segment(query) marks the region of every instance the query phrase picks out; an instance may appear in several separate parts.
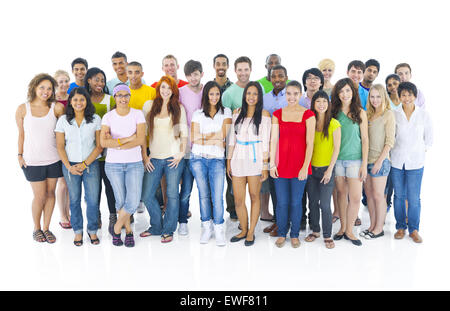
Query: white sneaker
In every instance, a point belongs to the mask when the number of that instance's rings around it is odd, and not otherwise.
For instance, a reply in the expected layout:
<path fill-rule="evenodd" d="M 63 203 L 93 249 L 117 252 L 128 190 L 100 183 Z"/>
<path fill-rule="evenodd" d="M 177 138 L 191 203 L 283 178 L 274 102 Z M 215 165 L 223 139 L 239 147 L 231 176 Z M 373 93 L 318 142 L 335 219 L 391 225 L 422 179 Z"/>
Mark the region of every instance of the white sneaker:
<path fill-rule="evenodd" d="M 183 235 L 184 236 L 189 234 L 189 232 L 188 228 L 187 223 L 180 223 L 179 226 L 178 233 L 179 235 Z"/>
<path fill-rule="evenodd" d="M 200 243 L 203 244 L 207 244 L 209 241 L 211 237 L 213 232 L 212 227 L 212 221 L 203 221 L 201 225 L 202 230 L 200 239 Z"/>
<path fill-rule="evenodd" d="M 144 203 L 141 201 L 137 209 L 137 213 L 143 213 L 146 208 Z"/>
<path fill-rule="evenodd" d="M 224 228 L 224 224 L 218 224 L 220 225 L 214 224 L 214 230 L 216 242 L 217 247 L 218 246 L 225 246 L 226 244 L 225 232 Z"/>

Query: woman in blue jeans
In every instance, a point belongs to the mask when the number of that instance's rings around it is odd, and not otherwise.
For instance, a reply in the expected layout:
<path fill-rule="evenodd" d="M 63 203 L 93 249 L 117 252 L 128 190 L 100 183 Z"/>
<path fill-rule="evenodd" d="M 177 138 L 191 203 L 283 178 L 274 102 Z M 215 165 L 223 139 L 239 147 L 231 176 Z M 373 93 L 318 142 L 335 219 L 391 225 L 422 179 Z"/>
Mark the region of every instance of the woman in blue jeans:
<path fill-rule="evenodd" d="M 226 166 L 224 155 L 225 150 L 224 145 L 228 130 L 231 124 L 232 115 L 230 108 L 224 108 L 221 101 L 221 94 L 220 87 L 215 81 L 210 81 L 204 86 L 202 98 L 202 108 L 194 112 L 191 124 L 191 138 L 192 144 L 190 166 L 198 187 L 202 227 L 200 243 L 207 244 L 214 231 L 217 246 L 222 246 L 226 245 L 223 215 L 224 214 L 223 197 L 224 183 Z M 214 221 L 211 218 L 211 199 L 212 201 Z"/>
<path fill-rule="evenodd" d="M 125 84 L 118 84 L 113 91 L 113 95 L 116 102 L 116 108 L 105 114 L 102 120 L 101 141 L 102 147 L 108 148 L 107 153 L 105 167 L 105 171 L 113 189 L 118 213 L 118 219 L 114 226 L 110 228 L 110 233 L 113 237 L 113 245 L 118 246 L 125 244 L 126 247 L 132 247 L 135 245 L 134 236 L 130 224 L 130 216 L 135 213 L 139 205 L 142 191 L 142 183 L 144 171 L 143 159 L 142 154 L 146 152 L 140 146 L 146 144 L 145 137 L 146 124 L 143 112 L 128 106 L 131 95 L 129 87 Z M 125 226 L 126 234 L 125 243 L 121 240 L 121 231 L 123 226 Z"/>
<path fill-rule="evenodd" d="M 99 240 L 97 236 L 99 207 L 98 201 L 98 197 L 100 189 L 100 173 L 98 159 L 103 149 L 100 145 L 101 118 L 95 112 L 95 108 L 91 102 L 90 97 L 85 88 L 74 88 L 71 92 L 69 96 L 66 114 L 59 119 L 55 128 L 58 153 L 63 163 L 63 173 L 69 192 L 71 219 L 71 224 L 75 234 L 74 245 L 79 246 L 83 245 L 83 217 L 81 207 L 81 185 L 84 184 L 85 196 L 87 208 L 86 213 L 88 222 L 87 227 L 87 231 L 92 244 L 99 244 Z"/>
<path fill-rule="evenodd" d="M 146 171 L 144 176 L 143 201 L 150 215 L 150 228 L 140 234 L 141 238 L 156 235 L 161 237 L 161 242 L 166 243 L 171 242 L 178 223 L 180 201 L 179 194 L 179 187 L 181 175 L 183 171 L 185 161 L 182 160 L 185 154 L 188 136 L 186 114 L 184 108 L 179 101 L 179 95 L 177 85 L 175 80 L 169 76 L 163 76 L 158 83 L 156 87 L 156 96 L 154 100 L 150 105 L 149 112 L 146 117 L 148 124 L 150 149 L 150 155 L 143 154 Z M 166 181 L 166 185 L 167 207 L 163 217 L 161 209 L 155 194 L 158 188 L 163 175 L 165 175 Z"/>
<path fill-rule="evenodd" d="M 425 160 L 425 153 L 431 147 L 433 140 L 433 130 L 431 120 L 426 110 L 415 105 L 415 100 L 417 96 L 417 89 L 415 85 L 409 82 L 402 82 L 397 89 L 402 106 L 394 112 L 396 125 L 396 131 L 395 144 L 391 151 L 392 171 L 392 179 L 394 190 L 394 210 L 397 231 L 394 236 L 397 239 L 402 239 L 405 235 L 406 228 L 408 229 L 410 237 L 417 243 L 421 243 L 422 239 L 419 234 L 420 214 L 421 210 L 420 193 Z M 408 211 L 406 212 L 405 200 L 408 200 Z M 406 217 L 407 215 L 408 223 L 406 223 Z"/>

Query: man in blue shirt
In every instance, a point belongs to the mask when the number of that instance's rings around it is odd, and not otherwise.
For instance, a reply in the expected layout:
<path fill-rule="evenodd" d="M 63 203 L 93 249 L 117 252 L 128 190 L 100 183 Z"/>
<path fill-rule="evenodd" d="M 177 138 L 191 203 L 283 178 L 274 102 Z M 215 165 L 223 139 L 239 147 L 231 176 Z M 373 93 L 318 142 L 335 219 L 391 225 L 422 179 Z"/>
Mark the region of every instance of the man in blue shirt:
<path fill-rule="evenodd" d="M 75 78 L 75 82 L 71 83 L 67 92 L 69 95 L 71 91 L 71 90 L 76 87 L 83 87 L 84 85 L 84 80 L 86 73 L 88 69 L 88 64 L 86 60 L 82 58 L 76 58 L 76 59 L 72 61 L 71 68 L 72 66 L 72 72 Z"/>
<path fill-rule="evenodd" d="M 365 64 L 365 69 L 363 77 L 363 81 L 359 82 L 359 86 L 363 87 L 366 91 L 369 91 L 371 86 L 377 77 L 379 73 L 380 69 L 380 64 L 377 60 L 373 59 L 369 59 Z"/>
<path fill-rule="evenodd" d="M 364 72 L 366 68 L 364 63 L 363 62 L 358 60 L 353 60 L 355 61 L 350 62 L 347 69 L 347 74 L 349 78 L 353 81 L 355 86 L 358 90 L 359 95 L 360 97 L 361 105 L 364 110 L 366 110 L 366 106 L 368 97 L 368 91 L 359 84 L 362 80 L 364 75 Z"/>

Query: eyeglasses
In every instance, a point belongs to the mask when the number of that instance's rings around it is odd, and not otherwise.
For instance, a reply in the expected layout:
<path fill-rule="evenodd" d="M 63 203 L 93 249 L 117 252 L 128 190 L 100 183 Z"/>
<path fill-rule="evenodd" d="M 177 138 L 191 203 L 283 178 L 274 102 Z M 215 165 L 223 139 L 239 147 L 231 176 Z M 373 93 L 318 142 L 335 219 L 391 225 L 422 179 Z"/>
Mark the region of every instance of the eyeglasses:
<path fill-rule="evenodd" d="M 319 77 L 315 76 L 309 76 L 305 79 L 308 81 L 319 81 L 320 79 Z"/>
<path fill-rule="evenodd" d="M 129 94 L 125 95 L 116 95 L 115 97 L 120 100 L 121 99 L 129 99 L 131 95 Z"/>

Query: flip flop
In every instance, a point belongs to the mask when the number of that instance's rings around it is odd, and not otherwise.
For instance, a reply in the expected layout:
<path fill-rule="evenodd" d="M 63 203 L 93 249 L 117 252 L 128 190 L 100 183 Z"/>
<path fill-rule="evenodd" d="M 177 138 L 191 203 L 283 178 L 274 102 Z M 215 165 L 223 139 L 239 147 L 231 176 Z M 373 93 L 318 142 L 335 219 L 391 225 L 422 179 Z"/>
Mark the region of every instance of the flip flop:
<path fill-rule="evenodd" d="M 332 223 L 334 223 L 338 220 L 341 219 L 337 216 L 333 216 Z"/>
<path fill-rule="evenodd" d="M 162 235 L 161 240 L 162 243 L 168 243 L 173 241 L 173 235 Z"/>
<path fill-rule="evenodd" d="M 139 236 L 144 238 L 147 237 L 154 235 L 149 231 L 147 230 L 141 233 L 140 234 Z"/>
<path fill-rule="evenodd" d="M 333 249 L 335 246 L 335 244 L 333 240 L 324 240 L 325 245 L 327 249 Z"/>
<path fill-rule="evenodd" d="M 71 229 L 72 227 L 70 221 L 68 222 L 63 223 L 65 222 L 59 222 L 59 225 L 64 229 Z"/>

